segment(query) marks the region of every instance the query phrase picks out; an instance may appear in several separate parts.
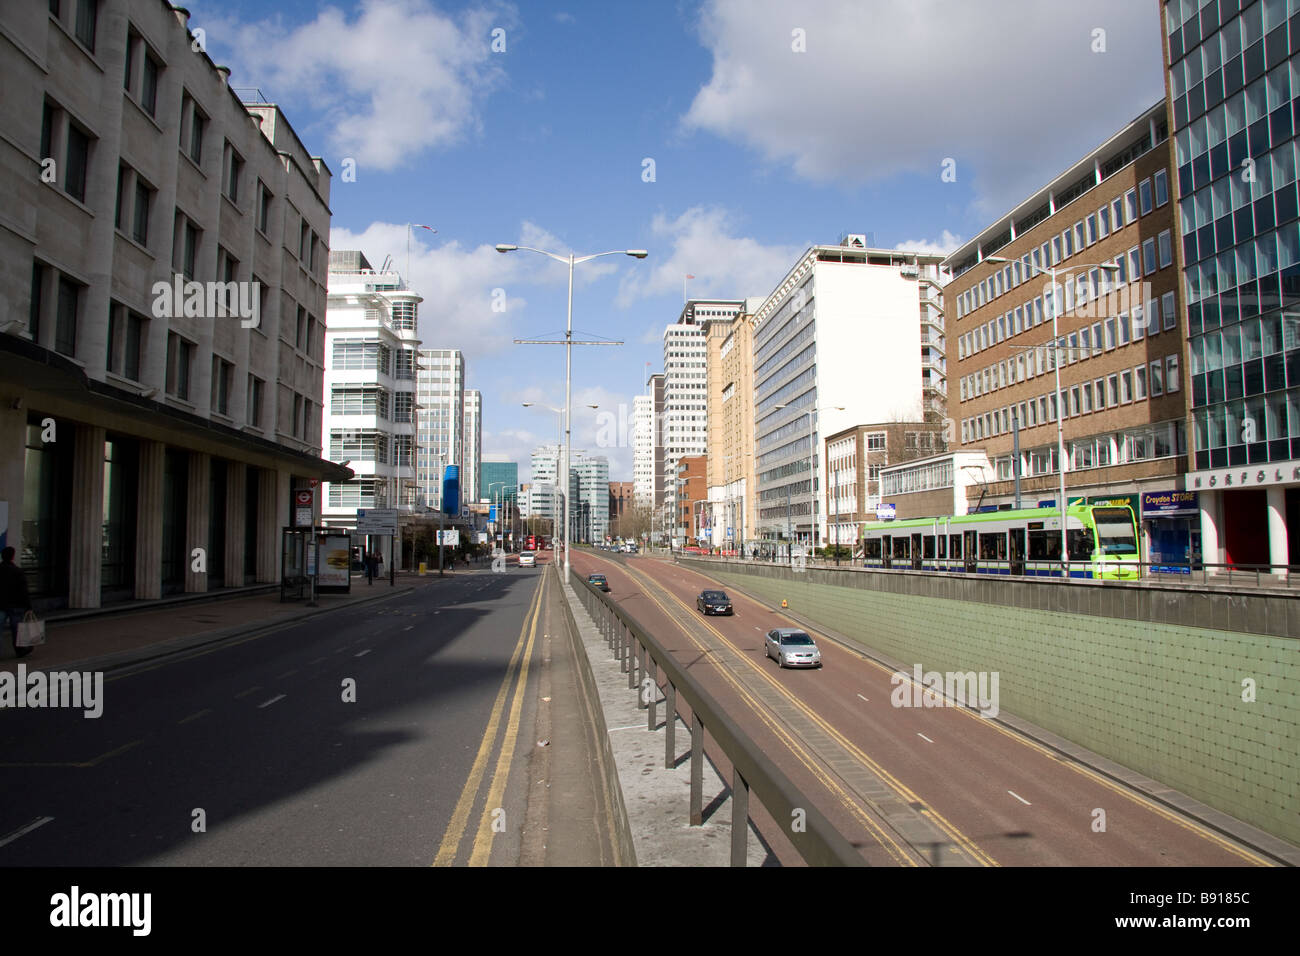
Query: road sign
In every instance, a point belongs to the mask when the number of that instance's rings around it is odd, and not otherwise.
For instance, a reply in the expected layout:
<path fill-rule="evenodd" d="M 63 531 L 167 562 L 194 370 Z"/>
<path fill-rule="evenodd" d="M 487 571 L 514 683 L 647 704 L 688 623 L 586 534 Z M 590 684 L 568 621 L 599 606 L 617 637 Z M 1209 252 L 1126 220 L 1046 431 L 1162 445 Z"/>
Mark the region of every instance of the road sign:
<path fill-rule="evenodd" d="M 439 545 L 449 547 L 455 547 L 459 546 L 459 529 L 446 529 L 437 532 L 438 542 Z"/>
<path fill-rule="evenodd" d="M 729 527 L 727 529 L 727 538 L 734 538 L 734 529 Z"/>
<path fill-rule="evenodd" d="M 362 509 L 358 508 L 356 514 L 357 533 L 361 534 L 384 535 L 395 535 L 397 531 L 397 509 Z"/>
<path fill-rule="evenodd" d="M 894 520 L 896 515 L 896 506 L 892 503 L 882 503 L 877 506 L 876 512 L 878 520 L 883 521 Z"/>
<path fill-rule="evenodd" d="M 293 526 L 298 527 L 311 527 L 314 522 L 314 491 L 310 489 L 300 489 L 294 492 L 294 515 Z"/>

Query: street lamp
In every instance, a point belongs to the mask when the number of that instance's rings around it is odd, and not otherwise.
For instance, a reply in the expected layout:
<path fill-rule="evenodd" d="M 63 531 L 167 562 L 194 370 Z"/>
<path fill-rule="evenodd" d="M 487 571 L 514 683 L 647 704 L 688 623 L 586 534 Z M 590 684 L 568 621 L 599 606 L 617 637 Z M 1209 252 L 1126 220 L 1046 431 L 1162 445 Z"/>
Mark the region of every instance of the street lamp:
<path fill-rule="evenodd" d="M 846 410 L 844 406 L 820 406 L 808 409 L 801 413 L 808 416 L 809 422 L 810 452 L 810 513 L 812 556 L 815 561 L 817 523 L 816 518 L 816 510 L 817 495 L 815 485 L 815 469 L 816 447 L 813 418 L 813 413 L 830 409 L 840 411 Z M 783 403 L 774 406 L 777 410 L 792 407 L 792 403 Z"/>
<path fill-rule="evenodd" d="M 572 309 L 574 265 L 603 256 L 621 254 L 640 259 L 646 258 L 649 252 L 639 249 L 617 250 L 577 257 L 572 253 L 564 256 L 531 247 L 502 243 L 495 246 L 497 252 L 504 253 L 520 250 L 531 251 L 569 265 L 567 318 L 565 339 L 566 363 L 565 438 L 563 477 L 564 488 L 568 488 L 570 457 L 571 431 L 570 425 L 571 387 Z M 570 503 L 566 494 L 564 506 L 564 526 L 565 538 L 564 573 L 566 581 L 571 572 L 568 519 Z"/>
<path fill-rule="evenodd" d="M 1069 576 L 1067 524 L 1067 504 L 1065 494 L 1065 471 L 1066 461 L 1063 431 L 1063 421 L 1066 409 L 1060 381 L 1061 350 L 1058 319 L 1064 300 L 1063 293 L 1058 303 L 1058 275 L 1066 275 L 1085 269 L 1097 268 L 1110 274 L 1121 270 L 1116 263 L 1089 263 L 1073 265 L 1067 269 L 1058 271 L 1054 265 L 1045 270 L 1031 262 L 1029 266 L 1035 274 L 1050 276 L 1051 286 L 1053 357 L 1058 448 L 1059 498 L 1062 573 L 1065 578 Z M 984 262 L 1004 264 L 1012 261 L 1004 257 L 989 256 L 982 258 Z M 1019 472 L 1019 461 L 1014 464 Z"/>

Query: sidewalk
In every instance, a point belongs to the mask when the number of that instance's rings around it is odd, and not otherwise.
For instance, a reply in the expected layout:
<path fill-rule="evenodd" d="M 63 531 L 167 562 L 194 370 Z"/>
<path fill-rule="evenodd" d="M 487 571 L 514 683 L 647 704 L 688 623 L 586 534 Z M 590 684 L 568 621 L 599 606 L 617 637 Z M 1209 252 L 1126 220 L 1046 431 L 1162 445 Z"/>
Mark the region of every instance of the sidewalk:
<path fill-rule="evenodd" d="M 149 606 L 127 612 L 111 607 L 89 612 L 77 611 L 64 621 L 58 615 L 46 619 L 46 642 L 20 661 L 30 670 L 62 669 L 105 670 L 296 621 L 342 608 L 406 594 L 418 587 L 433 586 L 440 580 L 436 572 L 422 577 L 413 572 L 398 572 L 395 587 L 385 577 L 370 585 L 363 576 L 353 578 L 350 595 L 317 595 L 318 608 L 307 607 L 307 599 L 279 601 L 279 589 L 252 595 Z M 0 649 L 0 671 L 14 671 L 18 662 L 6 633 Z"/>

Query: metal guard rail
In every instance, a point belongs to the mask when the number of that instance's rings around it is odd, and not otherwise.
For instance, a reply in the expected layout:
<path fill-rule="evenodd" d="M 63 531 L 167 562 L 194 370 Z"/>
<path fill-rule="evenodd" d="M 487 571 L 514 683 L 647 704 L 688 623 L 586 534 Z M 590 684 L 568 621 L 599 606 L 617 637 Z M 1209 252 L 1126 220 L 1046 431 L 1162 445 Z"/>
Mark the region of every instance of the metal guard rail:
<path fill-rule="evenodd" d="M 676 763 L 674 734 L 677 715 L 676 695 L 680 693 L 691 709 L 691 825 L 702 825 L 702 781 L 703 733 L 706 728 L 733 766 L 732 798 L 733 804 L 731 866 L 745 866 L 749 818 L 748 799 L 751 790 L 777 823 L 796 820 L 797 811 L 802 811 L 803 830 L 787 827 L 785 835 L 809 866 L 867 866 L 867 861 L 760 748 L 634 617 L 602 592 L 589 585 L 578 572 L 571 570 L 571 584 L 628 676 L 628 687 L 638 689 L 640 706 L 648 710 L 647 729 L 657 729 L 658 681 L 654 680 L 654 693 L 648 693 L 649 667 L 654 665 L 666 678 L 665 769 L 671 769 Z"/>

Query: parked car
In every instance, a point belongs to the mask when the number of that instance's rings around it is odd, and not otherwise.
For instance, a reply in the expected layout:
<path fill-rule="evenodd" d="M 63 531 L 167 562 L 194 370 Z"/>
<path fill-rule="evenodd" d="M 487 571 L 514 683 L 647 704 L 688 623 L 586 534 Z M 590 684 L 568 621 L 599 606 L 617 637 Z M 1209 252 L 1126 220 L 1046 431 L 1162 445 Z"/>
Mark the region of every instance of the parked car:
<path fill-rule="evenodd" d="M 536 556 L 534 551 L 523 551 L 519 553 L 518 563 L 520 567 L 534 567 L 536 563 Z"/>
<path fill-rule="evenodd" d="M 697 609 L 706 616 L 710 614 L 722 614 L 735 615 L 731 600 L 723 591 L 713 590 L 704 590 L 697 598 Z"/>
<path fill-rule="evenodd" d="M 612 589 L 609 586 L 605 575 L 597 573 L 588 575 L 587 583 L 603 591 L 608 592 Z"/>
<path fill-rule="evenodd" d="M 812 638 L 804 631 L 792 628 L 778 628 L 768 631 L 765 641 L 766 656 L 777 660 L 781 667 L 822 667 L 822 661 L 820 652 Z"/>

